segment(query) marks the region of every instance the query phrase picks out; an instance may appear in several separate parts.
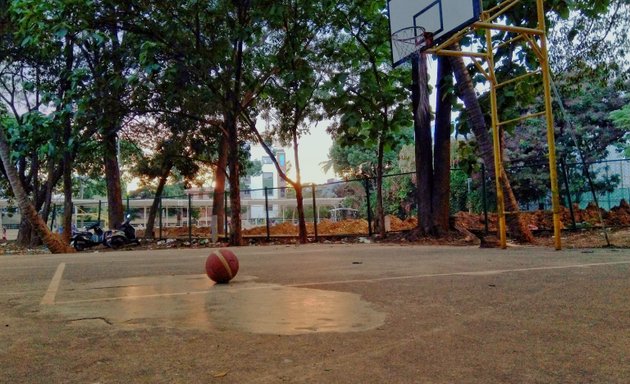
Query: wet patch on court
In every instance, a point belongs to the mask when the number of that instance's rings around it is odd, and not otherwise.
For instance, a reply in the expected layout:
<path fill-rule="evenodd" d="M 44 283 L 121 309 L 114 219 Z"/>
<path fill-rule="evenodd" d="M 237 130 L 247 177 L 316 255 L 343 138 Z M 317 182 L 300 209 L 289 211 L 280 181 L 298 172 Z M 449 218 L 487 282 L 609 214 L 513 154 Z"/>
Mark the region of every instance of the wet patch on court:
<path fill-rule="evenodd" d="M 146 327 L 175 327 L 208 330 L 236 330 L 250 333 L 292 335 L 322 332 L 356 332 L 374 329 L 385 322 L 385 313 L 377 311 L 373 305 L 361 299 L 359 295 L 352 293 L 257 283 L 254 277 L 242 276 L 228 284 L 215 286 L 205 275 L 186 276 L 162 276 L 129 278 L 82 284 L 63 281 L 53 304 L 42 306 L 43 310 L 66 317 L 68 326 L 78 326 L 95 322 L 107 326 Z"/>

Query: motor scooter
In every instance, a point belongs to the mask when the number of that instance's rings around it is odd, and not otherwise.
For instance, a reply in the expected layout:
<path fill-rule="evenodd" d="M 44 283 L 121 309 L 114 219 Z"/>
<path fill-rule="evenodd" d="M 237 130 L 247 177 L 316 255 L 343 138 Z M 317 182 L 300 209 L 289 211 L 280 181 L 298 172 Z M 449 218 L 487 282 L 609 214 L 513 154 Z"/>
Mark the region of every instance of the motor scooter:
<path fill-rule="evenodd" d="M 135 234 L 135 229 L 130 223 L 131 220 L 130 215 L 127 215 L 125 220 L 117 229 L 106 231 L 104 235 L 103 243 L 104 245 L 113 249 L 116 249 L 127 244 L 134 244 L 139 245 L 140 243 Z"/>
<path fill-rule="evenodd" d="M 104 232 L 100 226 L 100 222 L 96 222 L 88 227 L 83 231 L 73 231 L 70 244 L 78 251 L 82 251 L 88 248 L 98 245 L 102 243 L 104 238 Z"/>

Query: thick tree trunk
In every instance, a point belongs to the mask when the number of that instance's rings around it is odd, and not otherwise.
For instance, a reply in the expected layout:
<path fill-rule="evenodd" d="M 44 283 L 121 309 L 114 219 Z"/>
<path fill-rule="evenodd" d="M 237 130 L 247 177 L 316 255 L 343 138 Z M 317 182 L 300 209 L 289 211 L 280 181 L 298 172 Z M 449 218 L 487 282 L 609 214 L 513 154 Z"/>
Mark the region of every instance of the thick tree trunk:
<path fill-rule="evenodd" d="M 428 83 L 427 60 L 426 55 L 420 55 L 412 60 L 412 76 L 413 80 L 412 91 L 412 99 L 414 119 L 415 146 L 416 162 L 416 174 L 418 186 L 417 191 L 418 221 L 418 229 L 421 235 L 427 235 L 431 233 L 432 220 L 431 197 L 433 168 L 432 165 L 432 150 Z"/>
<path fill-rule="evenodd" d="M 212 209 L 212 214 L 217 216 L 217 227 L 219 234 L 224 234 L 225 222 L 225 184 L 227 172 L 228 144 L 227 135 L 222 134 L 219 148 L 218 159 L 214 176 L 213 204 Z"/>
<path fill-rule="evenodd" d="M 64 195 L 63 240 L 69 245 L 72 234 L 72 213 L 73 208 L 72 193 L 72 174 L 74 161 L 72 151 L 69 144 L 72 134 L 72 122 L 70 114 L 64 113 L 64 120 L 63 142 L 66 144 L 63 153 L 63 173 Z M 71 88 L 71 73 L 74 63 L 74 45 L 70 33 L 65 38 L 65 46 L 64 50 L 65 60 L 65 72 L 60 85 L 60 93 L 64 95 L 64 100 L 67 100 L 66 94 Z"/>
<path fill-rule="evenodd" d="M 107 186 L 108 202 L 108 219 L 110 228 L 117 228 L 124 220 L 124 209 L 122 199 L 122 188 L 118 155 L 118 140 L 117 133 L 120 129 L 124 113 L 123 97 L 125 80 L 123 59 L 121 50 L 119 21 L 115 18 L 108 26 L 111 43 L 111 50 L 109 53 L 112 67 L 110 77 L 118 82 L 110 84 L 109 95 L 109 104 L 104 107 L 107 114 L 105 118 L 106 123 L 104 135 L 105 159 L 105 169 Z M 106 5 L 110 14 L 115 16 L 118 14 L 115 5 Z"/>
<path fill-rule="evenodd" d="M 233 64 L 234 72 L 233 82 L 227 94 L 227 100 L 228 110 L 225 115 L 226 128 L 228 139 L 228 147 L 229 151 L 228 155 L 230 188 L 231 220 L 230 227 L 231 231 L 229 239 L 231 245 L 237 246 L 242 244 L 241 208 L 240 193 L 240 177 L 239 154 L 238 125 L 238 120 L 241 115 L 241 97 L 243 74 L 243 47 L 244 43 L 241 35 L 234 38 L 234 60 Z M 250 22 L 250 17 L 249 15 L 251 0 L 242 0 L 238 1 L 232 1 L 236 9 L 238 21 L 238 28 L 246 28 Z"/>
<path fill-rule="evenodd" d="M 226 126 L 229 134 L 229 154 L 228 159 L 230 174 L 229 172 L 230 192 L 231 216 L 229 241 L 230 245 L 237 246 L 242 245 L 241 215 L 240 188 L 239 149 L 237 133 L 237 124 L 234 117 L 229 112 Z"/>
<path fill-rule="evenodd" d="M 145 230 L 145 238 L 150 239 L 155 239 L 154 233 L 155 221 L 161 198 L 165 185 L 173 165 L 169 165 L 171 166 L 166 167 L 159 180 L 154 199 L 150 208 L 147 220 L 147 224 Z"/>
<path fill-rule="evenodd" d="M 57 236 L 49 231 L 43 219 L 38 215 L 37 211 L 33 205 L 29 200 L 20 180 L 16 169 L 11 161 L 10 154 L 10 149 L 4 131 L 0 130 L 0 156 L 7 174 L 10 184 L 23 217 L 30 223 L 39 237 L 52 253 L 70 253 L 75 252 L 73 248 L 66 244 Z"/>
<path fill-rule="evenodd" d="M 450 57 L 451 64 L 457 83 L 460 95 L 465 105 L 470 123 L 481 153 L 481 157 L 489 173 L 493 176 L 495 172 L 494 165 L 494 159 L 492 143 L 482 111 L 478 101 L 470 75 L 462 58 L 460 57 Z M 519 242 L 532 242 L 534 239 L 529 228 L 518 212 L 519 210 L 518 203 L 511 187 L 509 181 L 503 167 L 500 176 L 500 180 L 505 197 L 505 202 L 506 210 L 513 213 L 506 216 L 506 221 L 511 233 L 512 237 Z"/>
<path fill-rule="evenodd" d="M 113 133 L 104 137 L 105 157 L 105 168 L 107 189 L 108 207 L 108 219 L 110 228 L 115 228 L 124 221 L 124 209 L 122 199 L 122 189 L 121 184 L 120 169 L 118 161 L 117 134 Z M 110 132 L 115 132 L 115 129 L 110 129 Z"/>
<path fill-rule="evenodd" d="M 432 197 L 433 203 L 433 230 L 435 234 L 439 236 L 445 234 L 449 231 L 450 199 L 450 158 L 451 136 L 451 112 L 453 96 L 451 89 L 452 87 L 451 68 L 448 58 L 441 56 L 438 58 L 437 81 L 436 104 L 435 139 L 434 148 L 434 172 Z"/>

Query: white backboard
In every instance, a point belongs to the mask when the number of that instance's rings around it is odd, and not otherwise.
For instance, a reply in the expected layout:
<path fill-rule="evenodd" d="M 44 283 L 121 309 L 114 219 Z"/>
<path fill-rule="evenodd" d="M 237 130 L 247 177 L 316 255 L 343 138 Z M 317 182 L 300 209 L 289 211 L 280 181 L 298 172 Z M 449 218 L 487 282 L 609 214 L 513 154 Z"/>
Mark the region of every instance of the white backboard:
<path fill-rule="evenodd" d="M 434 34 L 431 47 L 445 40 L 450 36 L 478 20 L 481 10 L 480 0 L 388 0 L 388 9 L 390 25 L 390 33 L 409 27 L 424 27 L 425 31 Z M 392 61 L 395 67 L 405 61 L 410 56 L 398 53 L 396 49 L 392 49 Z"/>

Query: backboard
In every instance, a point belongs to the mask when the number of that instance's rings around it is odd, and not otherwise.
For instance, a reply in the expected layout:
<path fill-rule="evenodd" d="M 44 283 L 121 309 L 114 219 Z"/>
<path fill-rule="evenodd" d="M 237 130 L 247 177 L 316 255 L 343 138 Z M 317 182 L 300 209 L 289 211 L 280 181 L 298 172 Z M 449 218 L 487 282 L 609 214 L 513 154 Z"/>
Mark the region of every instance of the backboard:
<path fill-rule="evenodd" d="M 450 36 L 478 20 L 481 12 L 480 0 L 388 0 L 388 9 L 391 35 L 402 29 L 416 27 L 416 29 L 410 29 L 411 33 L 421 33 L 421 26 L 425 31 L 431 37 L 425 47 L 419 47 L 420 51 L 426 49 L 445 41 Z M 404 62 L 412 54 L 408 51 L 398 49 L 392 40 L 392 60 L 394 67 Z"/>

